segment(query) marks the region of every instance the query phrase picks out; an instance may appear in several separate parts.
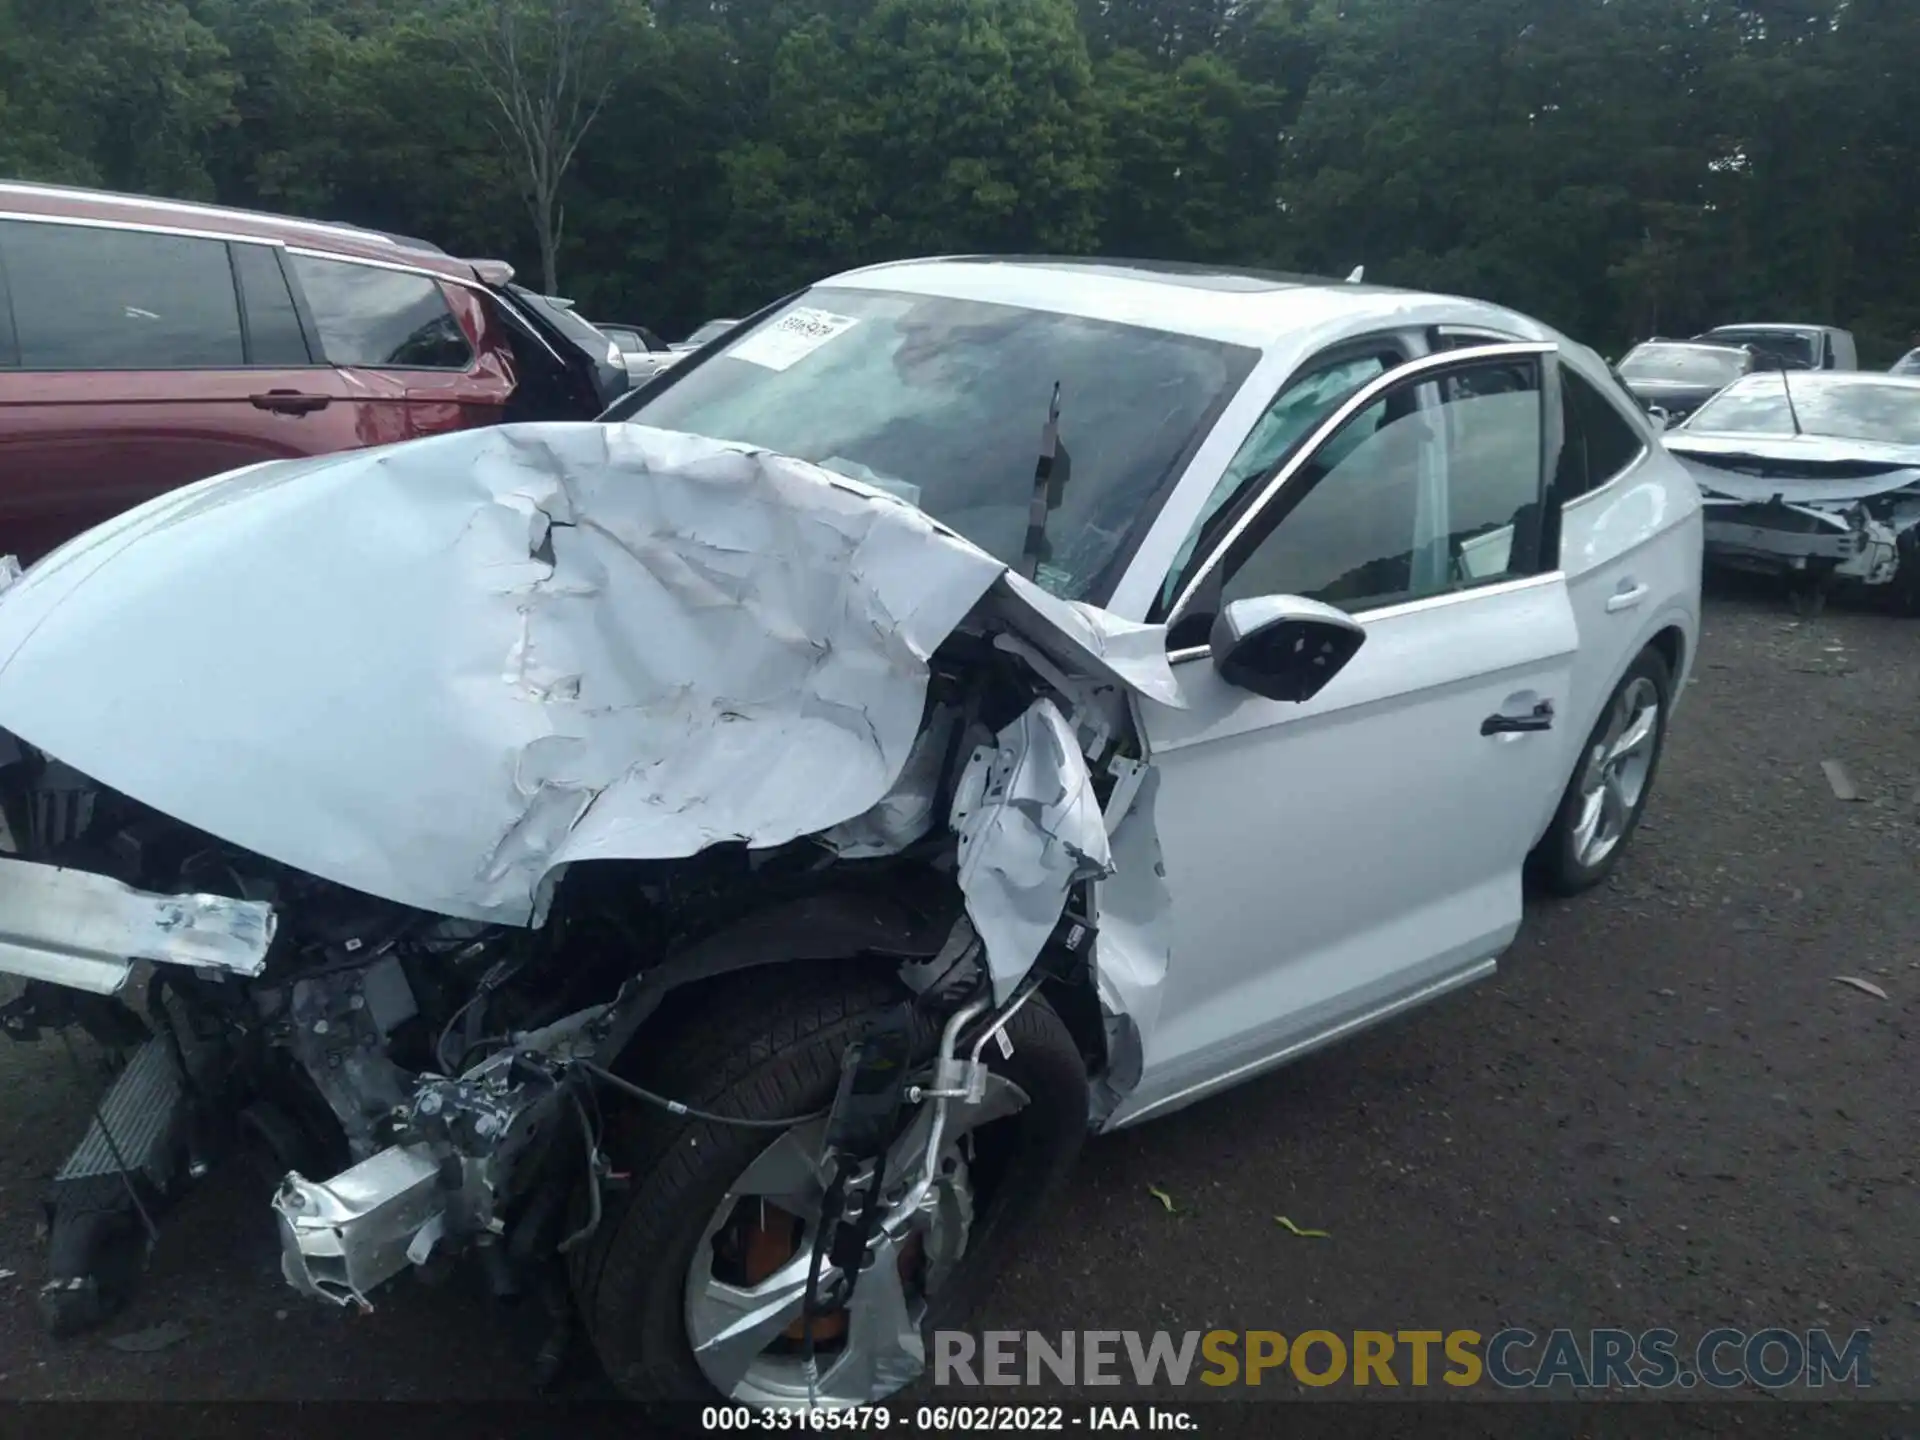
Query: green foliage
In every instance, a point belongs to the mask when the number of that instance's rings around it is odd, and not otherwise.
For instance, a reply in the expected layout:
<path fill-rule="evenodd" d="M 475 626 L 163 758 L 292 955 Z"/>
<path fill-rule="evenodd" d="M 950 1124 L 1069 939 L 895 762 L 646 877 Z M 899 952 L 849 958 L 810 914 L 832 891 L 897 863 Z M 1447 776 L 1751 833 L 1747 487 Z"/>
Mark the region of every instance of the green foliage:
<path fill-rule="evenodd" d="M 612 87 L 564 173 L 552 215 L 559 284 L 588 312 L 680 332 L 713 315 L 743 313 L 834 269 L 911 253 L 1050 250 L 1282 266 L 1469 292 L 1525 308 L 1605 348 L 1732 318 L 1805 318 L 1854 326 L 1871 361 L 1908 346 L 1920 320 L 1920 7 L 1911 0 L 652 0 L 83 0 L 0 0 L 0 173 L 332 216 L 426 237 L 461 253 L 502 255 L 536 277 L 542 258 L 523 158 L 501 138 L 498 104 L 459 38 L 510 6 L 532 18 L 618 11 L 619 28 L 587 58 Z"/>

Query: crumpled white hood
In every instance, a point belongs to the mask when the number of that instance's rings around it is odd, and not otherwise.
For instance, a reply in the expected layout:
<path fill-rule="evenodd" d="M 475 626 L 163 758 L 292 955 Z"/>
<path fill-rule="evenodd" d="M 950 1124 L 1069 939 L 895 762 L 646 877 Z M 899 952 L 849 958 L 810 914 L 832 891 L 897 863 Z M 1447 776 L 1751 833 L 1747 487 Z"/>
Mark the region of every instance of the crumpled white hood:
<path fill-rule="evenodd" d="M 0 725 L 106 784 L 216 836 L 346 886 L 444 914 L 521 925 L 540 919 L 556 867 L 590 858 L 675 858 L 727 840 L 771 846 L 863 816 L 895 786 L 923 720 L 928 657 L 977 606 L 1000 615 L 1072 672 L 1179 703 L 1160 632 L 1052 599 L 904 502 L 796 460 L 640 427 L 565 423 L 478 430 L 384 449 L 254 467 L 168 494 L 56 551 L 0 595 Z"/>

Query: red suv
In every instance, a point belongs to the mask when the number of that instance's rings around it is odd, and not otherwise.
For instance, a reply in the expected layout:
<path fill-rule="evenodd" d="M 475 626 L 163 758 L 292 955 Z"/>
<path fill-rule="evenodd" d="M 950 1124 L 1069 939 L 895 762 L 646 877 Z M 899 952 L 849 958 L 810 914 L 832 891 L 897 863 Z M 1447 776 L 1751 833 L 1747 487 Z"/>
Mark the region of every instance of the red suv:
<path fill-rule="evenodd" d="M 627 385 L 618 354 L 591 355 L 547 318 L 501 262 L 460 260 L 422 243 L 359 229 L 204 206 L 57 187 L 0 182 L 0 551 L 30 562 L 67 538 L 164 490 L 257 461 L 318 454 L 505 421 L 594 417 Z"/>

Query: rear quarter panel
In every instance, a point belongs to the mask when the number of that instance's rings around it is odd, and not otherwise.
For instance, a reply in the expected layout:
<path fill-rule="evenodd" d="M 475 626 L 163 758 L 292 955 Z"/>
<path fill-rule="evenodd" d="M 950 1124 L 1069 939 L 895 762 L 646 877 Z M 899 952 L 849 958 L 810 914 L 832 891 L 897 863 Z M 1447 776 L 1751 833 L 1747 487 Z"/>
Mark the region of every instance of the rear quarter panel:
<path fill-rule="evenodd" d="M 511 349 L 500 322 L 492 315 L 485 299 L 468 287 L 443 281 L 439 285 L 452 312 L 473 351 L 474 359 L 465 371 L 403 370 L 384 372 L 386 377 L 406 386 L 408 435 L 423 436 L 500 423 L 516 382 Z"/>
<path fill-rule="evenodd" d="M 1638 462 L 1610 483 L 1568 505 L 1563 512 L 1562 562 L 1581 642 L 1571 688 L 1566 767 L 1569 776 L 1589 734 L 1629 664 L 1666 629 L 1679 631 L 1682 663 L 1673 683 L 1676 704 L 1691 669 L 1698 640 L 1704 535 L 1700 495 L 1690 475 L 1654 438 Z M 1616 596 L 1644 585 L 1646 597 L 1630 607 L 1608 610 Z M 1539 820 L 1538 833 L 1545 832 L 1560 798 L 1556 792 Z"/>

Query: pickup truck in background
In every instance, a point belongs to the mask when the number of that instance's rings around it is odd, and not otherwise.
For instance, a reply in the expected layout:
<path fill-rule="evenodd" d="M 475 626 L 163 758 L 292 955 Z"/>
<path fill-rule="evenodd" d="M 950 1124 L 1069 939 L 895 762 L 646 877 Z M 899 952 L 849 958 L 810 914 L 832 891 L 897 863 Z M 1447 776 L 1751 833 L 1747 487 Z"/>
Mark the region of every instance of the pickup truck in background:
<path fill-rule="evenodd" d="M 1778 363 L 1760 368 L 1854 371 L 1859 369 L 1856 342 L 1850 331 L 1822 325 L 1767 323 L 1744 323 L 1718 326 L 1693 339 L 1702 343 L 1750 347 L 1764 360 L 1771 359 Z"/>

